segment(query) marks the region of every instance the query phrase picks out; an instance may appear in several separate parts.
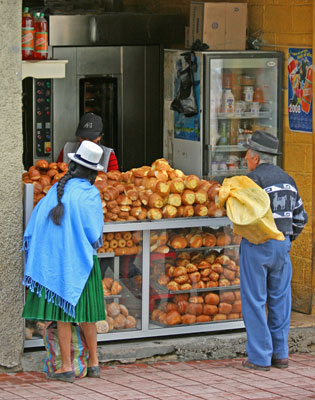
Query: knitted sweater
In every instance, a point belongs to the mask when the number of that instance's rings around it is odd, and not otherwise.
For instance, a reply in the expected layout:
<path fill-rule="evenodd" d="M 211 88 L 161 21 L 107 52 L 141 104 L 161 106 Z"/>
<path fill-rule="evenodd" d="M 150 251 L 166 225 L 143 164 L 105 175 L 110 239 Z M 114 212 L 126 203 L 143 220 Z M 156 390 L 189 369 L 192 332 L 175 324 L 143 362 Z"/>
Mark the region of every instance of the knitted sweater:
<path fill-rule="evenodd" d="M 254 170 L 249 173 L 248 176 L 250 178 L 262 188 L 266 191 L 270 198 L 270 205 L 277 228 L 286 236 L 290 236 L 290 240 L 295 240 L 302 231 L 307 222 L 308 218 L 307 214 L 303 206 L 302 200 L 299 195 L 297 187 L 294 179 L 278 166 L 266 163 L 262 163 Z"/>

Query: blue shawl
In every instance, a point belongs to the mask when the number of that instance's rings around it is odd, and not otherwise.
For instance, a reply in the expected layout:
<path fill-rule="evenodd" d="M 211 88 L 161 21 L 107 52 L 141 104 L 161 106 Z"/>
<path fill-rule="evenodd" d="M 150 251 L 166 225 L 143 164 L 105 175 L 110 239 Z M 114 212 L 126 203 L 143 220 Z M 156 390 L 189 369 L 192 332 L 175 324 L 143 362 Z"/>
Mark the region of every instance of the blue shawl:
<path fill-rule="evenodd" d="M 101 200 L 98 189 L 85 179 L 73 178 L 66 183 L 64 193 L 61 200 L 64 206 L 64 215 L 59 226 L 55 224 L 49 216 L 50 210 L 57 205 L 57 183 L 52 187 L 47 194 L 36 206 L 33 211 L 24 234 L 23 247 L 25 251 L 25 269 L 23 284 L 41 297 L 41 290 L 45 288 L 45 298 L 48 302 L 52 302 L 63 309 L 69 315 L 75 318 L 75 307 L 80 297 L 93 266 L 93 256 L 96 250 L 102 243 L 103 216 Z"/>

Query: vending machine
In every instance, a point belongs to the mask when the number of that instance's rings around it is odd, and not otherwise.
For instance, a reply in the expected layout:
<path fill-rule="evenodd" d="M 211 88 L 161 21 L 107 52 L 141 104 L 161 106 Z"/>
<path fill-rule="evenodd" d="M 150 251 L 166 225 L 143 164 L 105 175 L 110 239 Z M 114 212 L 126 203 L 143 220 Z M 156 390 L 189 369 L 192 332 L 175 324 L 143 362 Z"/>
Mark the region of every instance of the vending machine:
<path fill-rule="evenodd" d="M 245 158 L 246 150 L 243 145 L 249 141 L 254 131 L 260 129 L 267 131 L 278 137 L 282 149 L 282 111 L 283 103 L 281 90 L 283 65 L 283 53 L 262 51 L 205 51 L 192 53 L 188 50 L 165 50 L 164 65 L 164 117 L 163 140 L 164 156 L 174 168 L 180 169 L 187 173 L 193 173 L 206 179 L 219 179 L 228 176 L 248 173 Z M 277 163 L 281 166 L 282 158 L 278 157 Z"/>

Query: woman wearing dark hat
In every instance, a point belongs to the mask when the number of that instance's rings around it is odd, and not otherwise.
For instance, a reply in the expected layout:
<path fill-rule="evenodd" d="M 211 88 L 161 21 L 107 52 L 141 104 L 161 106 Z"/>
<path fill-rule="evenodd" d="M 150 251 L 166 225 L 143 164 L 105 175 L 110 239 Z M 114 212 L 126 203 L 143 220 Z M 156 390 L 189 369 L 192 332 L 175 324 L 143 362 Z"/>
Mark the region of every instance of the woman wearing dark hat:
<path fill-rule="evenodd" d="M 76 153 L 68 154 L 70 160 L 68 173 L 57 183 L 53 186 L 47 194 L 36 206 L 31 216 L 24 234 L 24 247 L 26 260 L 23 284 L 29 289 L 23 312 L 23 318 L 47 321 L 57 321 L 57 326 L 62 362 L 61 368 L 46 377 L 50 379 L 73 382 L 75 378 L 71 365 L 70 349 L 71 337 L 71 328 L 70 323 L 81 323 L 86 339 L 89 350 L 89 359 L 87 375 L 93 377 L 100 377 L 97 354 L 97 335 L 95 322 L 105 319 L 105 315 L 101 275 L 96 252 L 102 241 L 103 218 L 101 201 L 99 192 L 93 184 L 99 170 L 104 168 L 98 163 L 102 155 L 102 149 L 97 145 L 88 141 L 83 141 Z"/>
<path fill-rule="evenodd" d="M 67 155 L 69 153 L 75 153 L 82 141 L 87 140 L 95 143 L 99 145 L 103 150 L 103 154 L 101 158 L 100 163 L 103 167 L 105 172 L 113 170 L 118 170 L 118 162 L 114 150 L 108 147 L 106 147 L 100 144 L 103 130 L 103 125 L 102 120 L 100 116 L 93 113 L 87 113 L 82 116 L 79 123 L 75 134 L 79 141 L 77 142 L 68 142 L 65 144 L 58 157 L 57 162 L 63 161 L 69 163 L 70 159 Z"/>
<path fill-rule="evenodd" d="M 243 361 L 243 367 L 258 370 L 269 370 L 271 365 L 278 368 L 288 368 L 288 345 L 287 340 L 290 326 L 291 304 L 291 287 L 292 267 L 289 253 L 291 248 L 291 242 L 297 238 L 307 222 L 307 216 L 295 182 L 292 177 L 279 167 L 273 164 L 275 157 L 281 154 L 278 150 L 279 140 L 273 135 L 264 131 L 256 131 L 247 145 L 246 159 L 249 171 L 248 176 L 267 192 L 270 198 L 270 205 L 277 228 L 285 237 L 285 241 L 271 240 L 256 246 L 243 238 L 240 247 L 240 262 L 242 313 L 247 333 L 247 340 L 246 347 L 249 359 Z M 265 308 L 266 304 L 268 312 L 267 317 Z"/>

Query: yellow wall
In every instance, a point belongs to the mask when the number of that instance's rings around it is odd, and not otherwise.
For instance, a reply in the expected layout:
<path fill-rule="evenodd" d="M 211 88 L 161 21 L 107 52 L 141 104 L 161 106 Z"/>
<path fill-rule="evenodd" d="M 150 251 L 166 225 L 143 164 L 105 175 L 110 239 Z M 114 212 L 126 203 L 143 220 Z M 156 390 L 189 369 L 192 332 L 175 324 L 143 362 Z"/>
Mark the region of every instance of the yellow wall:
<path fill-rule="evenodd" d="M 265 43 L 262 49 L 269 50 L 278 50 L 283 52 L 285 61 L 284 66 L 283 93 L 284 104 L 283 123 L 284 146 L 283 151 L 283 167 L 295 180 L 309 216 L 309 222 L 300 237 L 293 244 L 291 254 L 293 265 L 292 291 L 293 295 L 293 310 L 315 314 L 315 269 L 313 265 L 313 258 L 312 246 L 315 241 L 315 233 L 313 217 L 313 190 L 315 195 L 313 170 L 315 149 L 313 145 L 313 135 L 299 132 L 290 132 L 288 125 L 287 99 L 288 95 L 287 55 L 289 47 L 306 48 L 312 48 L 315 37 L 315 32 L 313 20 L 315 13 L 313 9 L 313 0 L 220 0 L 226 2 L 248 2 L 248 26 L 250 36 L 261 29 L 264 33 L 263 38 Z M 124 0 L 124 7 L 126 11 L 142 11 L 162 13 L 173 12 L 185 14 L 188 26 L 190 0 Z"/>
<path fill-rule="evenodd" d="M 263 39 L 265 43 L 264 49 L 283 51 L 285 58 L 283 88 L 284 109 L 283 118 L 283 125 L 284 145 L 283 149 L 284 159 L 283 167 L 295 180 L 309 216 L 309 222 L 300 237 L 293 244 L 291 254 L 293 269 L 292 289 L 293 295 L 293 308 L 298 311 L 315 313 L 315 275 L 313 264 L 312 244 L 313 240 L 313 224 L 312 217 L 313 205 L 312 200 L 313 196 L 312 189 L 314 180 L 313 171 L 313 134 L 290 131 L 288 124 L 288 85 L 287 62 L 288 48 L 292 47 L 301 48 L 313 48 L 313 0 L 248 0 L 248 25 L 250 35 L 260 29 L 264 32 Z"/>

